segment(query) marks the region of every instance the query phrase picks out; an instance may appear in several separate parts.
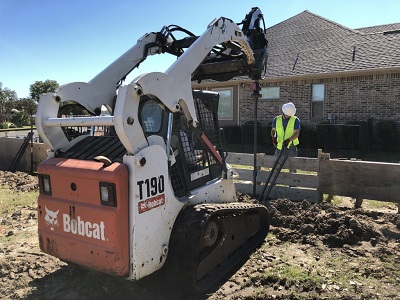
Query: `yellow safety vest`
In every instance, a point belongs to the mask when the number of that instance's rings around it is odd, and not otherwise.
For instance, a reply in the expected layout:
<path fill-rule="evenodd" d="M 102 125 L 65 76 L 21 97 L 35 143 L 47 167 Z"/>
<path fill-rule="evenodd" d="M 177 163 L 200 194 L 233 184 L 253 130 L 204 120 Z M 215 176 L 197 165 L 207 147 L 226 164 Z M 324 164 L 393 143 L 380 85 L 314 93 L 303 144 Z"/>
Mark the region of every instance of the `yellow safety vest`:
<path fill-rule="evenodd" d="M 277 142 L 277 149 L 281 150 L 282 149 L 283 141 L 291 137 L 294 133 L 294 127 L 297 117 L 293 116 L 291 116 L 288 122 L 285 131 L 283 124 L 283 116 L 278 116 L 276 120 L 276 124 Z M 300 143 L 297 137 L 296 139 L 292 141 L 293 145 L 296 146 Z M 291 145 L 290 143 L 289 146 Z"/>

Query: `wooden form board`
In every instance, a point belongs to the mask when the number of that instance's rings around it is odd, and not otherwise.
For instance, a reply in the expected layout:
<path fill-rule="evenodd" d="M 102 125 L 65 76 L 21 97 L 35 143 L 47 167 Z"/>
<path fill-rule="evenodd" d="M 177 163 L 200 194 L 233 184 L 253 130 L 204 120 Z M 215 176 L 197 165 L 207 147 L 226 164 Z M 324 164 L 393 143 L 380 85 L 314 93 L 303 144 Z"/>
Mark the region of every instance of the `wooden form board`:
<path fill-rule="evenodd" d="M 300 201 L 306 199 L 311 202 L 318 202 L 321 196 L 317 189 L 319 185 L 318 171 L 319 169 L 319 160 L 312 158 L 289 157 L 287 160 L 283 169 L 276 180 L 276 184 L 272 189 L 268 198 L 288 198 L 295 201 Z M 254 158 L 253 154 L 230 153 L 227 158 L 227 163 L 233 165 L 239 174 L 239 178 L 236 182 L 236 189 L 242 193 L 253 194 L 253 176 Z M 257 163 L 256 192 L 257 196 L 262 192 L 265 183 L 275 162 L 275 157 L 262 154 L 257 154 Z M 304 172 L 296 173 L 300 171 Z"/>
<path fill-rule="evenodd" d="M 285 169 L 296 169 L 308 171 L 313 172 L 319 172 L 319 159 L 315 158 L 295 157 L 289 157 L 285 165 Z M 235 153 L 229 153 L 226 159 L 228 164 L 238 165 L 249 166 L 253 167 L 254 163 L 254 158 L 253 154 Z M 274 164 L 275 160 L 274 156 L 267 155 L 259 153 L 257 156 L 257 168 L 271 168 Z"/>
<path fill-rule="evenodd" d="M 317 189 L 308 189 L 292 187 L 278 186 L 274 186 L 269 194 L 269 198 L 274 199 L 278 199 L 287 198 L 294 201 L 299 201 L 306 200 L 312 203 L 318 202 L 320 198 L 320 195 Z M 239 182 L 235 184 L 236 188 L 239 192 L 252 195 L 253 191 L 253 186 L 251 182 L 245 183 Z M 257 184 L 256 191 L 257 197 L 262 193 L 263 186 Z"/>
<path fill-rule="evenodd" d="M 355 198 L 393 202 L 400 203 L 400 164 L 371 162 L 362 161 L 336 160 L 320 160 L 319 185 L 319 191 L 324 194 L 347 196 Z"/>
<path fill-rule="evenodd" d="M 352 197 L 358 199 L 363 199 L 394 202 L 400 203 L 400 164 L 376 162 L 345 160 L 305 158 L 299 157 L 293 158 L 289 157 L 269 196 L 271 198 L 288 198 L 297 201 L 306 199 L 312 202 L 319 201 L 324 193 L 325 194 Z M 253 154 L 230 153 L 227 158 L 228 163 L 234 165 L 239 174 L 240 179 L 236 181 L 236 186 L 238 191 L 249 194 L 253 194 L 253 174 L 254 158 Z M 273 165 L 275 160 L 274 156 L 270 156 L 263 154 L 257 154 L 257 172 L 256 193 L 260 195 L 270 170 Z M 290 173 L 290 171 L 297 170 L 304 171 L 299 173 Z"/>

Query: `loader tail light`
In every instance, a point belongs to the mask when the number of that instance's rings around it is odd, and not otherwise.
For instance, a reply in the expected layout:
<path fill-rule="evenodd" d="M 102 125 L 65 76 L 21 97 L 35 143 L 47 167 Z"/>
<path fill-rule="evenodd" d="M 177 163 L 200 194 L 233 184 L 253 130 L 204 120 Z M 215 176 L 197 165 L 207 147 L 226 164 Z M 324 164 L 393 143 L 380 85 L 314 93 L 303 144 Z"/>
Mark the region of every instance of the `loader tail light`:
<path fill-rule="evenodd" d="M 51 196 L 52 194 L 51 187 L 50 176 L 48 175 L 38 175 L 39 185 L 39 190 L 40 194 L 48 195 Z"/>
<path fill-rule="evenodd" d="M 114 183 L 101 182 L 99 183 L 100 189 L 100 196 L 101 204 L 104 205 L 113 207 L 117 207 L 116 190 L 116 188 Z"/>

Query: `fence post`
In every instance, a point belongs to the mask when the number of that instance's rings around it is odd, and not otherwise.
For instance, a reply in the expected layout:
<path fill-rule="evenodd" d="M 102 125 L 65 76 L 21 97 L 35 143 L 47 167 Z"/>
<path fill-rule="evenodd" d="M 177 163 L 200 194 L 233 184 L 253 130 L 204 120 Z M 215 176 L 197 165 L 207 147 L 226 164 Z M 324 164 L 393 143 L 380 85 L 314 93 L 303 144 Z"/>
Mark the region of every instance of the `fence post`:
<path fill-rule="evenodd" d="M 361 208 L 363 201 L 363 199 L 361 198 L 355 198 L 355 208 Z"/>
<path fill-rule="evenodd" d="M 321 160 L 329 160 L 330 158 L 330 153 L 324 153 L 323 154 L 322 149 L 318 149 L 318 174 L 319 178 L 321 176 L 320 171 L 321 173 L 320 163 L 321 165 Z M 318 194 L 319 192 L 318 201 L 319 203 L 323 201 L 323 193 L 318 189 Z M 328 198 L 330 202 L 332 198 L 332 195 L 328 195 Z"/>

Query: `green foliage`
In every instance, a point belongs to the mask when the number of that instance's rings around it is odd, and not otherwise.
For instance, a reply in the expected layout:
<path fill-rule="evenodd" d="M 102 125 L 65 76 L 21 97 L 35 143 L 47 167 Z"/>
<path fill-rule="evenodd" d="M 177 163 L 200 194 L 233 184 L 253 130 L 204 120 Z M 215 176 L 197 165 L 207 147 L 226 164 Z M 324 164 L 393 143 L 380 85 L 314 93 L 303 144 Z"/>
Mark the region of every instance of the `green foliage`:
<path fill-rule="evenodd" d="M 30 97 L 34 100 L 39 101 L 40 97 L 41 94 L 49 92 L 54 92 L 59 86 L 58 82 L 54 80 L 49 80 L 49 79 L 45 81 L 37 81 L 33 84 L 30 85 Z"/>
<path fill-rule="evenodd" d="M 301 127 L 299 139 L 300 145 L 301 148 L 316 149 L 318 148 L 318 140 L 316 137 L 317 135 L 316 128 L 308 125 L 303 125 L 302 123 Z"/>
<path fill-rule="evenodd" d="M 379 120 L 375 125 L 375 130 L 377 133 L 377 138 L 381 146 L 382 150 L 396 150 L 399 143 L 399 141 L 397 129 L 396 122 L 392 120 Z"/>
<path fill-rule="evenodd" d="M 226 143 L 233 144 L 240 144 L 242 143 L 250 145 L 254 144 L 254 122 L 250 121 L 252 122 L 247 122 L 241 126 L 227 126 L 223 127 L 223 132 Z M 272 126 L 268 126 L 259 124 L 257 126 L 257 141 L 258 145 L 262 145 L 263 146 L 272 144 L 271 143 L 270 135 L 271 127 Z"/>
<path fill-rule="evenodd" d="M 375 122 L 367 121 L 353 121 L 346 124 L 302 124 L 299 139 L 300 143 L 299 148 L 301 156 L 306 156 L 315 157 L 318 149 L 331 153 L 331 157 L 354 157 L 365 159 L 371 150 L 382 150 L 390 153 L 399 150 L 400 145 L 399 130 L 396 121 L 390 120 L 379 120 Z M 223 127 L 223 133 L 225 144 L 224 150 L 230 152 L 237 152 L 252 153 L 254 141 L 254 121 L 249 121 L 240 126 L 227 126 Z M 258 132 L 257 136 L 258 152 L 264 152 L 270 155 L 269 151 L 273 149 L 270 137 L 271 125 L 263 124 L 258 124 Z M 398 159 L 393 161 L 398 163 Z"/>
<path fill-rule="evenodd" d="M 22 126 L 27 124 L 28 120 L 26 120 L 25 115 L 25 113 L 21 111 L 16 111 L 18 112 L 13 112 L 13 113 L 10 119 L 13 123 L 15 127 L 8 127 L 11 128 L 22 127 Z"/>
<path fill-rule="evenodd" d="M 63 115 L 73 115 L 75 116 L 90 115 L 89 111 L 83 106 L 80 104 L 76 102 L 72 101 L 66 101 L 61 103 L 60 108 L 58 113 L 60 118 L 62 114 Z"/>
<path fill-rule="evenodd" d="M 359 133 L 360 125 L 334 124 L 319 124 L 316 126 L 318 143 L 318 147 L 322 149 L 335 151 L 339 149 L 348 150 L 353 150 L 358 149 L 359 145 Z"/>
<path fill-rule="evenodd" d="M 31 124 L 31 116 L 35 114 L 38 106 L 37 102 L 31 99 L 28 98 L 24 98 L 19 100 L 14 103 L 14 108 L 12 111 L 11 117 L 11 121 L 19 127 L 28 126 Z M 35 121 L 33 120 L 32 120 L 33 123 Z"/>
<path fill-rule="evenodd" d="M 17 99 L 17 95 L 16 92 L 7 88 L 3 88 L 3 85 L 0 81 L 0 101 L 6 101 L 4 102 L 10 101 L 14 101 Z"/>
<path fill-rule="evenodd" d="M 0 123 L 2 123 L 8 120 L 7 116 L 10 114 L 13 107 L 13 102 L 17 101 L 17 96 L 16 92 L 7 88 L 3 88 L 3 85 L 0 81 Z"/>

